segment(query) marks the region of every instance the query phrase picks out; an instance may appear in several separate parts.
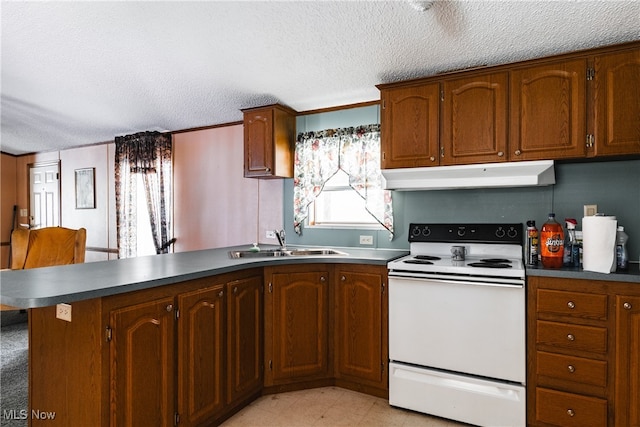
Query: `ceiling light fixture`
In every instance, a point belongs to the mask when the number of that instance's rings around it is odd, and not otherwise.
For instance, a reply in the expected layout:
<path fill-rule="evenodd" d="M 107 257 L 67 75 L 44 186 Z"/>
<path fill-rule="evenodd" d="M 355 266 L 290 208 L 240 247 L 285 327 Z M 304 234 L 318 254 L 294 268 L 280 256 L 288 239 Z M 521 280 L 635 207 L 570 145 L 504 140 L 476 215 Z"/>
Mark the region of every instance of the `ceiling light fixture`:
<path fill-rule="evenodd" d="M 432 5 L 436 2 L 433 0 L 407 0 L 410 5 L 417 11 L 420 12 L 424 12 L 432 7 Z"/>

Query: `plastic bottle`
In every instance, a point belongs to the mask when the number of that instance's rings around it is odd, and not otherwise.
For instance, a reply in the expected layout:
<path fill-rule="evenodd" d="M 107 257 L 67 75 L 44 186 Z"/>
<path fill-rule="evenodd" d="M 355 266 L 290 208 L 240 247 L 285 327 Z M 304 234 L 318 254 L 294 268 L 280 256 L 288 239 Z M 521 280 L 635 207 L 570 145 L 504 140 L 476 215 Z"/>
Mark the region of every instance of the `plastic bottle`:
<path fill-rule="evenodd" d="M 540 248 L 542 265 L 546 268 L 561 268 L 563 264 L 564 242 L 564 235 L 563 228 L 555 219 L 555 213 L 550 213 L 547 221 L 543 224 L 540 235 Z"/>
<path fill-rule="evenodd" d="M 527 265 L 534 266 L 538 264 L 539 244 L 539 233 L 534 220 L 528 220 L 526 224 L 527 224 L 527 236 L 525 250 L 525 260 Z"/>
<path fill-rule="evenodd" d="M 577 251 L 577 255 L 574 260 L 576 263 L 575 267 L 581 267 L 582 265 L 583 253 L 583 235 L 582 231 L 578 230 L 576 230 L 576 234 L 577 248 L 574 247 L 574 251 Z"/>
<path fill-rule="evenodd" d="M 576 255 L 574 253 L 574 245 L 577 250 L 577 241 L 575 233 L 575 228 L 577 224 L 576 220 L 572 218 L 565 218 L 565 220 L 567 231 L 565 238 L 564 248 L 563 255 L 563 265 L 568 267 L 572 267 L 576 265 L 574 260 Z M 579 252 L 578 255 L 579 258 Z"/>
<path fill-rule="evenodd" d="M 616 264 L 617 270 L 628 270 L 628 255 L 626 247 L 626 243 L 628 240 L 628 235 L 624 231 L 624 226 L 618 226 L 617 229 L 616 257 Z"/>

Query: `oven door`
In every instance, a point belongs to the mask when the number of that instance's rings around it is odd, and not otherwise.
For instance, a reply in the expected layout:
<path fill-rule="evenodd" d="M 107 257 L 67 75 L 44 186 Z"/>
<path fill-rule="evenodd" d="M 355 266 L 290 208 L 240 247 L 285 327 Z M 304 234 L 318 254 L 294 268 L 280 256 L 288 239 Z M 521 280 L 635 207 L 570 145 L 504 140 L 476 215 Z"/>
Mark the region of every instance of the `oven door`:
<path fill-rule="evenodd" d="M 389 273 L 389 356 L 392 361 L 524 384 L 526 375 L 525 314 L 525 294 L 524 281 L 514 284 L 414 277 L 396 277 Z"/>

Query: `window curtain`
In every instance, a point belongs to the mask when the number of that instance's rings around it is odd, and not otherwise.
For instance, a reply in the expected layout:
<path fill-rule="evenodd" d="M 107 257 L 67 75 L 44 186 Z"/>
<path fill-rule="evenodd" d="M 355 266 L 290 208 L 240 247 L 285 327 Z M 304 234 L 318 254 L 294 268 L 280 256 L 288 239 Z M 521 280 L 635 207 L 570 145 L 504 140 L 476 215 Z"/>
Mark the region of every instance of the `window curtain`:
<path fill-rule="evenodd" d="M 172 228 L 172 142 L 170 134 L 155 132 L 144 132 L 115 138 L 116 151 L 115 163 L 117 229 L 118 248 L 120 258 L 135 257 L 137 244 L 136 238 L 137 230 L 137 174 L 142 175 L 145 193 L 156 253 L 167 253 L 170 245 L 170 236 Z"/>
<path fill-rule="evenodd" d="M 294 164 L 294 228 L 297 234 L 302 233 L 302 224 L 307 217 L 309 206 L 322 190 L 325 183 L 340 169 L 348 174 L 350 186 L 364 199 L 367 211 L 390 232 L 390 239 L 393 239 L 393 217 L 391 192 L 383 189 L 380 167 L 380 125 L 375 124 L 364 126 L 326 130 L 299 134 L 296 142 Z"/>

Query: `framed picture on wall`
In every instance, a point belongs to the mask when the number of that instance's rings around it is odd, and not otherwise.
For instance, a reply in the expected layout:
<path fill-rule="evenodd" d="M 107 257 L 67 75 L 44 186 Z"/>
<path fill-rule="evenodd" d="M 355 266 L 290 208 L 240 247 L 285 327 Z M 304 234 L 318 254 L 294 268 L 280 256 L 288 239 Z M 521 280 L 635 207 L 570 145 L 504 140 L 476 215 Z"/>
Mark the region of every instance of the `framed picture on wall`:
<path fill-rule="evenodd" d="M 75 187 L 76 209 L 95 209 L 95 168 L 75 169 Z"/>

